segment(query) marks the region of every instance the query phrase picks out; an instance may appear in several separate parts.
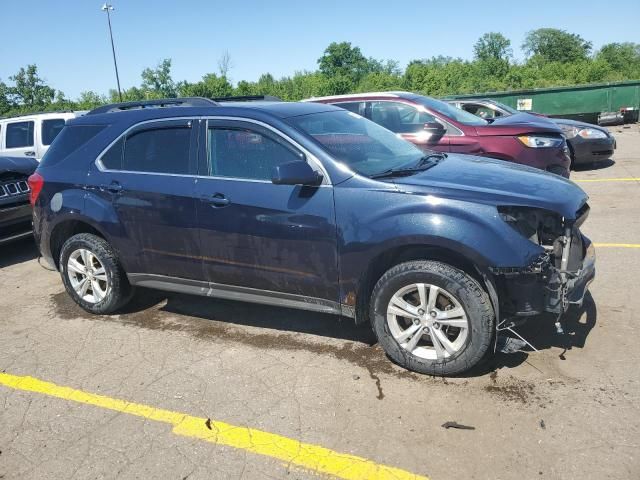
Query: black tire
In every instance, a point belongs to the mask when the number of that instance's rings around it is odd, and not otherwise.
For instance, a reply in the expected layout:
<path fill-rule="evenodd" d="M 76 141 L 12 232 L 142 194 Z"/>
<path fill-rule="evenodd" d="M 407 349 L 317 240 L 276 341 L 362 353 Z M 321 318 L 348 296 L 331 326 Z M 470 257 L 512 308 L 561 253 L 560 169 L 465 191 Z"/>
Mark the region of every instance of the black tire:
<path fill-rule="evenodd" d="M 69 238 L 62 246 L 59 263 L 62 280 L 68 293 L 75 302 L 87 312 L 100 315 L 113 313 L 126 304 L 131 298 L 134 292 L 133 288 L 129 283 L 125 272 L 121 265 L 117 256 L 112 247 L 103 238 L 87 233 L 80 233 Z M 67 267 L 70 254 L 79 249 L 84 249 L 90 251 L 104 267 L 108 284 L 104 298 L 96 303 L 85 301 L 74 289 L 69 278 Z"/>
<path fill-rule="evenodd" d="M 434 261 L 413 261 L 396 265 L 385 273 L 375 285 L 370 301 L 370 316 L 374 330 L 383 349 L 392 360 L 405 368 L 419 373 L 442 376 L 456 375 L 467 371 L 482 361 L 490 346 L 495 326 L 495 316 L 491 302 L 487 293 L 477 281 L 464 272 L 447 264 Z M 391 333 L 387 320 L 387 308 L 393 295 L 404 287 L 416 283 L 424 283 L 437 286 L 454 295 L 464 310 L 469 326 L 466 341 L 457 353 L 444 358 L 425 359 L 417 356 L 402 347 Z"/>

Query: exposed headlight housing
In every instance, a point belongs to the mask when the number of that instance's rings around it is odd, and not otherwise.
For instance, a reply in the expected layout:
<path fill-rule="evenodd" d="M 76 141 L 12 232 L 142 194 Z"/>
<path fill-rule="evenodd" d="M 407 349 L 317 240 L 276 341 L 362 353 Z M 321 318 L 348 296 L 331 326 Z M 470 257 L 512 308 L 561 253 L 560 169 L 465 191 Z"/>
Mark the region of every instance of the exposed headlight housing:
<path fill-rule="evenodd" d="M 563 220 L 561 216 L 555 212 L 543 209 L 537 208 L 517 206 L 499 206 L 498 211 L 501 218 L 505 222 L 524 237 L 538 245 L 549 249 L 553 248 L 556 241 L 563 233 Z"/>
<path fill-rule="evenodd" d="M 532 135 L 522 135 L 517 137 L 519 141 L 528 147 L 533 148 L 548 148 L 561 147 L 565 140 L 561 137 L 550 136 Z"/>

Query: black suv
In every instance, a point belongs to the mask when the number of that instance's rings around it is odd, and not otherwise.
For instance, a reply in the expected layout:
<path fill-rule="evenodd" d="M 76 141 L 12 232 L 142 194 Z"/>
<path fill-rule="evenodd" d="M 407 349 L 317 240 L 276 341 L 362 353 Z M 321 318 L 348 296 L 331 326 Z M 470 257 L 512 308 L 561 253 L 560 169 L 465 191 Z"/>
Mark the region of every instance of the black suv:
<path fill-rule="evenodd" d="M 481 360 L 494 340 L 498 324 L 546 312 L 563 313 L 571 303 L 580 304 L 595 273 L 593 246 L 578 229 L 589 213 L 584 191 L 566 179 L 524 166 L 473 156 L 423 152 L 382 127 L 354 113 L 329 105 L 310 103 L 216 101 L 192 98 L 107 105 L 68 122 L 30 179 L 35 237 L 43 257 L 59 271 L 69 295 L 88 312 L 108 315 L 124 305 L 139 286 L 330 313 L 370 322 L 383 348 L 394 361 L 417 372 L 445 375 L 463 372 Z"/>
<path fill-rule="evenodd" d="M 31 218 L 32 214 L 29 199 L 30 192 L 27 179 L 36 170 L 38 163 L 36 159 L 24 157 L 0 157 L 0 245 L 9 242 L 32 236 Z"/>

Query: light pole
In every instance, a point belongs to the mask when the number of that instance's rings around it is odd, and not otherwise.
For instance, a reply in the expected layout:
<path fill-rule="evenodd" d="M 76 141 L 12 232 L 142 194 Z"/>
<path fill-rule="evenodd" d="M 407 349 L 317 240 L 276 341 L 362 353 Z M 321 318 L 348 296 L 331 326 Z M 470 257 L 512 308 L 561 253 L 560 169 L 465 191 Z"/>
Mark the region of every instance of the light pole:
<path fill-rule="evenodd" d="M 111 43 L 115 70 L 119 99 L 122 103 L 122 97 L 119 78 L 115 49 L 114 44 L 110 19 L 110 11 L 113 11 L 114 9 L 112 5 L 105 2 L 101 8 L 101 9 L 107 13 L 108 23 Z"/>

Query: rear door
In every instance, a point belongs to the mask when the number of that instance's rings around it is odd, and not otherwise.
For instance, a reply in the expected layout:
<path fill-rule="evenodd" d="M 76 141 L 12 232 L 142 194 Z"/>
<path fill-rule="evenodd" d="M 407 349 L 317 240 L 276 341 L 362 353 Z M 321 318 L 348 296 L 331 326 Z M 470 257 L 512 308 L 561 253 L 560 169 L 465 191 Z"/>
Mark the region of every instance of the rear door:
<path fill-rule="evenodd" d="M 202 274 L 197 225 L 195 191 L 197 167 L 197 130 L 192 119 L 171 119 L 144 123 L 135 127 L 109 148 L 97 163 L 98 169 L 91 183 L 97 187 L 103 200 L 110 202 L 116 218 L 104 218 L 104 224 L 114 229 L 114 241 L 128 268 L 128 273 L 143 273 L 193 279 L 202 279 Z"/>
<path fill-rule="evenodd" d="M 32 157 L 36 157 L 35 134 L 35 120 L 18 120 L 14 121 L 8 121 L 5 125 L 3 130 L 4 146 L 4 150 L 3 154 L 7 156 L 19 157 L 23 156 Z"/>
<path fill-rule="evenodd" d="M 205 276 L 214 283 L 267 291 L 326 299 L 338 303 L 337 242 L 333 190 L 324 171 L 325 184 L 315 187 L 306 187 L 298 185 L 276 185 L 271 182 L 272 167 L 288 162 L 307 161 L 320 172 L 322 168 L 299 146 L 265 125 L 249 121 L 221 119 L 209 119 L 207 125 L 203 126 L 205 141 L 202 146 L 203 169 L 197 183 L 198 196 L 198 218 Z"/>

